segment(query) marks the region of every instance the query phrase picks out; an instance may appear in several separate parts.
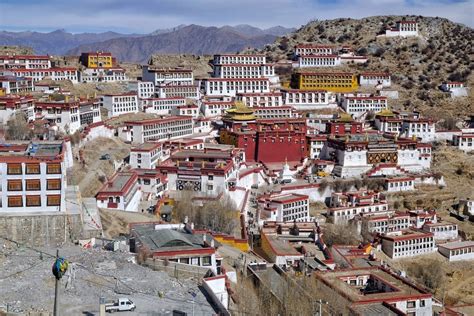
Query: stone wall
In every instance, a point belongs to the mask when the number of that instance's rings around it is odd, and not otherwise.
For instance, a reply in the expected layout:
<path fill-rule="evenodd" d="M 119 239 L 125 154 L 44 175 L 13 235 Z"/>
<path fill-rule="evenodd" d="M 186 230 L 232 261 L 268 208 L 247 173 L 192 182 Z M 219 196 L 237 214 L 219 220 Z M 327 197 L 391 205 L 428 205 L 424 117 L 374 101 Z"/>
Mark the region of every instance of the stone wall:
<path fill-rule="evenodd" d="M 4 215 L 0 216 L 0 236 L 35 247 L 60 245 L 66 241 L 70 241 L 76 239 L 80 236 L 82 229 L 82 222 L 79 214 L 51 213 L 46 214 L 12 215 Z"/>

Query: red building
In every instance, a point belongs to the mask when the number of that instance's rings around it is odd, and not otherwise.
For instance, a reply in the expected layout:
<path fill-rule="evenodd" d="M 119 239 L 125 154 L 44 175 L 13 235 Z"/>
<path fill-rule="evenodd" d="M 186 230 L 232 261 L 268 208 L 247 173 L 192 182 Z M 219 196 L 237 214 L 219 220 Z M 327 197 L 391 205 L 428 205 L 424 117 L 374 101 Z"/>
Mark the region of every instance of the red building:
<path fill-rule="evenodd" d="M 350 115 L 346 114 L 342 114 L 336 121 L 332 122 L 328 122 L 326 125 L 326 133 L 332 135 L 338 135 L 355 134 L 362 133 L 363 129 L 363 123 L 359 122 L 353 120 Z"/>
<path fill-rule="evenodd" d="M 253 111 L 242 104 L 236 103 L 235 107 L 227 111 L 227 116 L 223 119 L 224 127 L 220 133 L 220 143 L 229 144 L 244 149 L 247 161 L 252 161 L 265 163 L 300 162 L 307 157 L 306 132 L 307 128 L 305 119 L 291 118 L 269 119 L 254 119 Z"/>

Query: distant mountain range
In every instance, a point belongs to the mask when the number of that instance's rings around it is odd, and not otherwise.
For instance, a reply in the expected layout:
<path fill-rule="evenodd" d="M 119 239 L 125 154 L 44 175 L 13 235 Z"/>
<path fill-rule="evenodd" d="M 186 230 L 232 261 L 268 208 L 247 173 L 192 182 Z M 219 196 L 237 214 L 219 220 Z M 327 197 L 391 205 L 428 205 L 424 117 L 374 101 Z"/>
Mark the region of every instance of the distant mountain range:
<path fill-rule="evenodd" d="M 296 29 L 278 26 L 266 29 L 262 29 L 248 25 L 227 26 L 219 27 L 207 27 L 195 25 L 181 25 L 168 29 L 160 29 L 148 34 L 123 34 L 114 32 L 73 34 L 60 29 L 49 33 L 31 32 L 14 32 L 0 31 L 0 45 L 13 45 L 31 47 L 38 54 L 63 55 L 78 55 L 82 52 L 100 50 L 112 52 L 120 61 L 145 62 L 153 53 L 200 54 L 211 54 L 221 52 L 235 52 L 249 47 L 261 48 L 267 44 L 273 43 L 276 37 L 290 33 Z"/>

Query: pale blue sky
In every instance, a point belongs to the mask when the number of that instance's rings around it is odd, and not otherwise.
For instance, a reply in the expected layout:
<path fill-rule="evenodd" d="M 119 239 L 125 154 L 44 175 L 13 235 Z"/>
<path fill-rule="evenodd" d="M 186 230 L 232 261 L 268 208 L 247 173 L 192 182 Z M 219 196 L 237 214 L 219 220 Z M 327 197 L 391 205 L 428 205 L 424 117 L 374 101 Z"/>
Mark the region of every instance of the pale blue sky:
<path fill-rule="evenodd" d="M 350 17 L 357 18 L 375 15 L 409 14 L 444 17 L 474 27 L 474 0 L 309 0 L 144 0 L 0 0 L 0 29 L 15 31 L 31 30 L 36 31 L 50 31 L 58 29 L 64 29 L 71 32 L 97 32 L 109 30 L 128 33 L 147 33 L 157 29 L 168 28 L 181 24 L 196 24 L 210 26 L 249 24 L 261 27 L 267 27 L 277 25 L 298 27 L 314 19 L 329 19 L 341 17 Z"/>

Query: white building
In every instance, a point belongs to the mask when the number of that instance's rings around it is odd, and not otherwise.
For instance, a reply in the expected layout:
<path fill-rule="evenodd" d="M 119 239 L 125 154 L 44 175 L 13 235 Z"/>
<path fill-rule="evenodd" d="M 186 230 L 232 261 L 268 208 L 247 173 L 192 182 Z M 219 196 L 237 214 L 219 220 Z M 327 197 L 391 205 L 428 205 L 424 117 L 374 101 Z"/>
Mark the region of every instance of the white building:
<path fill-rule="evenodd" d="M 363 222 L 363 225 L 367 225 L 367 231 L 371 233 L 386 234 L 390 235 L 391 234 L 398 233 L 402 231 L 407 230 L 411 225 L 410 216 L 405 214 L 399 214 L 395 213 L 394 215 L 390 216 L 373 216 L 367 218 L 366 222 Z"/>
<path fill-rule="evenodd" d="M 284 194 L 260 198 L 258 202 L 260 210 L 260 220 L 283 222 L 300 221 L 305 222 L 310 220 L 309 211 L 309 197 L 306 195 L 292 193 L 290 194 Z"/>
<path fill-rule="evenodd" d="M 175 108 L 186 105 L 186 99 L 182 97 L 169 97 L 167 98 L 150 98 L 142 100 L 144 112 L 149 113 L 160 115 L 170 115 L 175 112 Z"/>
<path fill-rule="evenodd" d="M 59 81 L 68 80 L 75 84 L 79 82 L 79 73 L 76 68 L 50 68 L 48 69 L 14 69 L 0 70 L 0 75 L 10 75 L 18 77 L 22 77 L 31 78 L 35 82 L 40 81 L 44 79 L 50 79 L 54 81 Z"/>
<path fill-rule="evenodd" d="M 382 236 L 382 249 L 386 255 L 393 259 L 411 257 L 419 255 L 428 254 L 437 251 L 433 234 L 424 232 L 408 230 L 397 236 Z"/>
<path fill-rule="evenodd" d="M 413 177 L 407 176 L 409 177 L 392 177 L 385 179 L 385 190 L 388 192 L 400 192 L 411 191 L 415 190 L 415 178 Z"/>
<path fill-rule="evenodd" d="M 194 84 L 194 78 L 193 73 L 191 69 L 175 68 L 155 68 L 151 66 L 146 65 L 143 66 L 142 79 L 144 81 L 153 82 L 155 86 L 164 86 L 168 85 L 185 86 Z"/>
<path fill-rule="evenodd" d="M 216 54 L 213 58 L 213 65 L 234 64 L 240 64 L 257 65 L 266 64 L 266 56 L 263 54 Z"/>
<path fill-rule="evenodd" d="M 193 104 L 186 104 L 188 105 L 184 105 L 178 106 L 173 108 L 171 114 L 177 116 L 190 116 L 196 119 L 199 117 L 200 111 L 198 106 Z"/>
<path fill-rule="evenodd" d="M 0 96 L 0 123 L 6 124 L 9 119 L 15 114 L 20 112 L 24 113 L 27 120 L 29 123 L 35 119 L 34 109 L 34 105 L 35 99 L 31 96 L 6 95 L 8 96 Z"/>
<path fill-rule="evenodd" d="M 453 145 L 466 152 L 470 152 L 474 150 L 474 131 L 470 132 L 467 132 L 463 130 L 461 135 L 453 135 Z"/>
<path fill-rule="evenodd" d="M 468 88 L 467 87 L 466 88 L 464 83 L 460 82 L 446 82 L 441 85 L 441 89 L 446 92 L 449 92 L 452 98 L 459 97 L 465 97 L 469 96 Z"/>
<path fill-rule="evenodd" d="M 417 138 L 421 138 L 421 141 L 426 142 L 431 142 L 435 140 L 436 136 L 435 125 L 435 121 L 429 118 L 422 118 L 416 117 L 418 118 L 409 118 L 403 119 L 403 123 L 401 129 L 401 135 L 410 138 L 416 137 Z"/>
<path fill-rule="evenodd" d="M 50 125 L 54 125 L 58 127 L 60 131 L 70 134 L 75 133 L 81 127 L 80 114 L 79 112 L 80 104 L 79 100 L 71 99 L 66 95 L 66 99 L 62 101 L 50 101 L 36 102 L 34 106 L 35 110 L 35 114 L 36 118 L 41 118 L 48 121 Z"/>
<path fill-rule="evenodd" d="M 315 44 L 307 43 L 302 43 L 304 44 L 299 44 L 295 46 L 295 53 L 294 51 L 295 56 L 316 55 L 330 55 L 334 54 L 334 47 L 332 46 Z"/>
<path fill-rule="evenodd" d="M 438 245 L 438 251 L 444 256 L 451 262 L 453 261 L 470 260 L 474 260 L 474 241 L 459 241 L 455 242 L 451 242 Z"/>
<path fill-rule="evenodd" d="M 368 191 L 355 191 L 357 192 L 336 193 L 332 193 L 327 214 L 334 224 L 344 224 L 358 216 L 366 217 L 375 216 L 385 216 L 393 214 L 393 211 L 389 210 L 387 200 L 379 193 Z"/>
<path fill-rule="evenodd" d="M 9 69 L 47 69 L 51 68 L 51 62 L 49 56 L 32 55 L 4 55 L 0 57 L 0 68 Z"/>
<path fill-rule="evenodd" d="M 432 156 L 430 144 L 422 143 L 417 140 L 405 138 L 398 138 L 395 136 L 383 134 L 356 134 L 341 136 L 336 136 L 327 140 L 321 152 L 322 159 L 335 161 L 336 165 L 333 171 L 334 175 L 342 177 L 352 177 L 364 174 L 368 176 L 399 175 L 404 175 L 410 172 L 419 172 L 430 169 Z"/>
<path fill-rule="evenodd" d="M 220 97 L 206 97 L 201 100 L 201 111 L 204 115 L 204 116 L 209 118 L 212 117 L 220 117 L 225 114 L 228 109 L 232 108 L 235 104 L 233 98 L 226 96 Z"/>
<path fill-rule="evenodd" d="M 323 134 L 317 134 L 315 135 L 308 135 L 307 138 L 308 145 L 309 151 L 309 158 L 312 159 L 319 159 L 320 157 L 321 151 L 327 139 L 327 135 Z"/>
<path fill-rule="evenodd" d="M 31 143 L 3 144 L 0 157 L 0 173 L 2 173 L 0 199 L 0 213 L 15 213 L 13 214 L 30 213 L 64 212 L 66 207 L 65 196 L 65 192 L 67 184 L 66 169 L 72 166 L 72 154 L 67 152 L 65 144 L 61 142 L 33 142 Z"/>
<path fill-rule="evenodd" d="M 237 101 L 241 101 L 249 107 L 277 107 L 283 105 L 282 92 L 270 92 L 268 93 L 239 93 L 235 96 Z"/>
<path fill-rule="evenodd" d="M 181 97 L 199 100 L 200 96 L 199 87 L 194 82 L 194 78 L 193 71 L 189 69 L 179 68 L 155 68 L 151 66 L 144 66 L 143 69 L 142 80 L 145 81 L 152 82 L 155 86 L 155 92 L 160 98 Z"/>
<path fill-rule="evenodd" d="M 136 92 L 128 92 L 130 93 L 116 94 L 112 94 L 101 96 L 101 106 L 108 110 L 108 117 L 112 117 L 128 113 L 135 113 L 139 112 L 139 108 L 138 97 Z"/>
<path fill-rule="evenodd" d="M 241 79 L 233 78 L 229 79 L 215 78 L 211 78 L 203 80 L 205 93 L 208 96 L 221 96 L 223 95 L 235 97 L 237 93 L 270 93 L 270 82 L 268 78 L 251 78 Z"/>
<path fill-rule="evenodd" d="M 0 88 L 4 89 L 6 94 L 13 94 L 28 93 L 33 91 L 34 89 L 33 84 L 33 80 L 30 78 L 10 76 L 0 76 Z"/>
<path fill-rule="evenodd" d="M 292 118 L 296 118 L 297 114 L 292 107 L 288 106 L 281 106 L 279 107 L 255 107 L 253 108 L 255 117 L 258 119 L 273 119 Z"/>
<path fill-rule="evenodd" d="M 342 104 L 342 108 L 349 114 L 355 117 L 360 117 L 366 113 L 370 111 L 375 112 L 379 112 L 384 109 L 388 107 L 387 97 L 379 96 L 373 96 L 363 97 L 357 96 L 351 97 L 353 96 L 348 96 L 343 98 Z"/>
<path fill-rule="evenodd" d="M 294 89 L 281 89 L 284 104 L 288 106 L 292 106 L 296 110 L 312 110 L 326 108 L 337 108 L 336 98 L 335 94 L 325 91 L 314 91 Z"/>
<path fill-rule="evenodd" d="M 103 208 L 114 209 L 118 210 L 134 212 L 138 211 L 142 193 L 137 182 L 138 178 L 137 173 L 133 172 L 117 172 L 105 183 L 96 196 L 97 208 Z"/>
<path fill-rule="evenodd" d="M 146 142 L 166 140 L 174 139 L 189 136 L 193 134 L 193 120 L 191 116 L 182 116 L 178 117 L 174 116 L 169 117 L 131 121 L 124 122 L 125 127 L 119 130 L 119 136 L 126 141 L 129 141 L 135 144 L 138 144 Z"/>
<path fill-rule="evenodd" d="M 155 94 L 155 86 L 153 82 L 149 81 L 132 81 L 128 82 L 128 90 L 131 91 L 136 91 L 139 99 L 146 99 L 153 98 Z"/>
<path fill-rule="evenodd" d="M 458 225 L 453 223 L 447 222 L 440 222 L 434 223 L 428 222 L 430 223 L 426 223 L 422 226 L 422 230 L 433 234 L 435 240 L 453 240 L 458 238 Z"/>
<path fill-rule="evenodd" d="M 385 35 L 387 37 L 394 37 L 399 36 L 401 37 L 418 36 L 418 30 L 419 32 L 418 23 L 415 21 L 397 21 L 395 27 L 386 30 Z"/>
<path fill-rule="evenodd" d="M 360 74 L 359 79 L 359 85 L 362 86 L 367 86 L 386 87 L 390 87 L 391 85 L 391 77 L 389 73 L 377 72 L 364 72 Z"/>
<path fill-rule="evenodd" d="M 236 63 L 231 64 L 213 64 L 213 77 L 218 78 L 271 78 L 275 77 L 274 65 L 270 64 L 252 64 Z"/>
<path fill-rule="evenodd" d="M 125 69 L 118 67 L 112 68 L 85 68 L 80 74 L 80 82 L 86 83 L 105 82 L 124 82 L 129 80 L 128 76 L 125 73 Z"/>
<path fill-rule="evenodd" d="M 226 151 L 214 150 L 180 150 L 172 154 L 169 160 L 157 167 L 160 172 L 167 175 L 168 185 L 168 189 L 172 191 L 177 191 L 203 193 L 209 196 L 215 197 L 224 192 L 234 190 L 239 184 L 239 177 L 243 177 L 237 173 L 239 163 L 244 161 L 245 157 L 242 149 L 231 149 Z"/>
<path fill-rule="evenodd" d="M 158 163 L 163 156 L 163 144 L 159 142 L 150 143 L 146 142 L 138 145 L 133 146 L 130 151 L 130 165 L 132 168 L 145 169 L 155 169 Z"/>
<path fill-rule="evenodd" d="M 340 66 L 341 64 L 341 59 L 342 58 L 337 55 L 324 54 L 320 55 L 303 55 L 298 58 L 298 65 L 300 68 L 311 67 L 333 67 Z"/>

